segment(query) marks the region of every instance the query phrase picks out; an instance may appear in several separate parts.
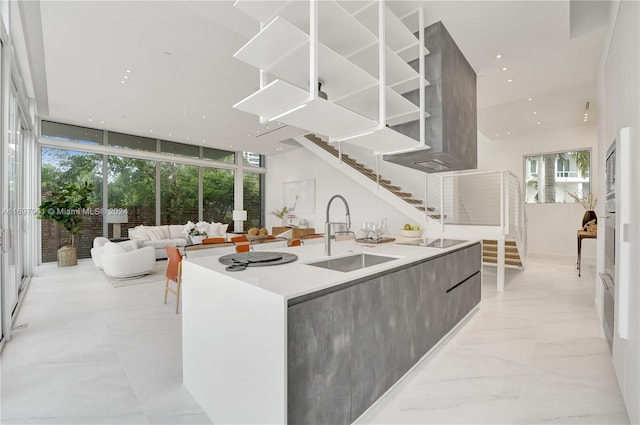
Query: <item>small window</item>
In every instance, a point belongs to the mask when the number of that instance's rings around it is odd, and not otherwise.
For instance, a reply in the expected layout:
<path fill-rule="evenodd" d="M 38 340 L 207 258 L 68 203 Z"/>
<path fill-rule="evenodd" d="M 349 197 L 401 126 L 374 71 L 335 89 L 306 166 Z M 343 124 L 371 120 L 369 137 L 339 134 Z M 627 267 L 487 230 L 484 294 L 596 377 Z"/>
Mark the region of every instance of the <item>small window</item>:
<path fill-rule="evenodd" d="M 41 128 L 41 133 L 42 137 L 58 140 L 76 142 L 86 144 L 99 145 L 103 145 L 103 131 L 95 129 L 65 124 L 46 121 L 42 121 Z"/>
<path fill-rule="evenodd" d="M 222 150 L 210 148 L 203 148 L 203 158 L 226 163 L 235 163 L 235 153 L 233 152 Z"/>
<path fill-rule="evenodd" d="M 263 167 L 264 165 L 264 156 L 257 153 L 247 152 L 243 152 L 243 165 L 248 166 L 259 167 Z"/>
<path fill-rule="evenodd" d="M 108 142 L 109 146 L 135 150 L 155 152 L 156 150 L 156 140 L 154 139 L 113 132 L 108 132 Z"/>
<path fill-rule="evenodd" d="M 198 146 L 179 143 L 175 142 L 166 141 L 162 140 L 161 143 L 161 152 L 172 155 L 182 156 L 195 158 L 199 158 L 199 148 Z"/>
<path fill-rule="evenodd" d="M 591 191 L 590 182 L 590 149 L 578 150 L 543 154 L 525 155 L 526 197 L 526 203 L 572 203 L 576 200 L 570 195 L 584 196 Z"/>

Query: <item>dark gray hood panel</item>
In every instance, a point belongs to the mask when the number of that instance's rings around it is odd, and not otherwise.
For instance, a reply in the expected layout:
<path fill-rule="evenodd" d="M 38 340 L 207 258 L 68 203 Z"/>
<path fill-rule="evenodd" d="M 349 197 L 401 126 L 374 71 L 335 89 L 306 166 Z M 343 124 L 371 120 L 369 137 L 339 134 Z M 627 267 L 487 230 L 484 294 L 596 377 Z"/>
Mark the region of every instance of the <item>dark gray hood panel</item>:
<path fill-rule="evenodd" d="M 477 123 L 476 74 L 442 23 L 438 22 L 424 29 L 426 47 L 430 52 L 425 58 L 425 77 L 431 84 L 425 88 L 425 109 L 431 116 L 425 119 L 426 144 L 431 148 L 398 154 L 383 155 L 384 160 L 427 172 L 435 172 L 470 169 L 477 168 Z M 419 120 L 391 128 L 419 141 Z M 419 105 L 419 89 L 403 95 L 415 104 Z M 418 60 L 409 63 L 415 70 L 419 69 Z"/>

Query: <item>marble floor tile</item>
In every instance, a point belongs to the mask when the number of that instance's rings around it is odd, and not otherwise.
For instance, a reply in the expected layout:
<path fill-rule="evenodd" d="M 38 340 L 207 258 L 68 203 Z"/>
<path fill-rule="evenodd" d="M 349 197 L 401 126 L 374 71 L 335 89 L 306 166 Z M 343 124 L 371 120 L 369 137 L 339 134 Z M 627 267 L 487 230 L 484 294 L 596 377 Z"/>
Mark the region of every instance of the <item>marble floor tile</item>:
<path fill-rule="evenodd" d="M 581 279 L 575 275 L 575 260 L 570 258 L 531 257 L 526 271 L 507 270 L 505 293 L 496 292 L 496 268 L 483 266 L 482 303 L 466 320 L 358 421 L 363 424 L 516 424 L 540 423 L 627 424 L 628 420 L 614 373 L 607 344 L 600 336 L 598 318 L 594 305 L 595 287 L 595 266 L 585 263 Z M 14 333 L 12 341 L 5 346 L 0 360 L 1 392 L 0 422 L 8 424 L 207 424 L 212 423 L 182 384 L 181 315 L 174 315 L 173 303 L 162 305 L 163 281 L 115 289 L 89 260 L 82 260 L 73 270 L 57 268 L 55 264 L 46 264 L 38 268 L 17 320 L 29 326 Z"/>

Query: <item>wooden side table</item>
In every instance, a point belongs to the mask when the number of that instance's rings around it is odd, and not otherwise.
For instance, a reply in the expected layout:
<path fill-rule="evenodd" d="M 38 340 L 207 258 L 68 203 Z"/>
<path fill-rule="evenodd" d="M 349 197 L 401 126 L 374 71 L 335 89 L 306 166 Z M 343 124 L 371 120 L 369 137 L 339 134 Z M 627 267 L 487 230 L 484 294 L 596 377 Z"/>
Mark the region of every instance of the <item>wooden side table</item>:
<path fill-rule="evenodd" d="M 577 230 L 577 264 L 578 276 L 581 277 L 581 247 L 583 239 L 597 239 L 597 232 L 589 232 L 582 230 Z"/>

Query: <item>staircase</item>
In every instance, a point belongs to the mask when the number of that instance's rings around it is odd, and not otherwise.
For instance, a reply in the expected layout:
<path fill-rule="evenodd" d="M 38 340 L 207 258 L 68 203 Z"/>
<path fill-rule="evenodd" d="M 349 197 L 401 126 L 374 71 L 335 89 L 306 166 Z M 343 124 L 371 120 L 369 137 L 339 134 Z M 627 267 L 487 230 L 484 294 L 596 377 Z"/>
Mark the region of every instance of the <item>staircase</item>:
<path fill-rule="evenodd" d="M 426 206 L 424 200 L 416 198 L 412 193 L 403 190 L 401 186 L 394 184 L 391 180 L 384 177 L 365 165 L 359 162 L 347 154 L 341 152 L 332 145 L 316 136 L 312 134 L 309 134 L 304 137 L 312 142 L 354 169 L 386 189 L 396 196 L 414 207 L 419 211 L 423 211 L 435 212 L 435 208 Z M 436 219 L 441 217 L 437 214 L 431 214 L 430 217 Z"/>
<path fill-rule="evenodd" d="M 505 240 L 505 267 L 515 268 L 523 270 L 523 266 L 519 251 L 515 240 Z M 497 267 L 498 259 L 498 241 L 490 239 L 483 239 L 482 250 L 482 258 L 483 264 L 496 265 Z"/>
<path fill-rule="evenodd" d="M 367 149 L 347 143 L 330 144 L 314 135 L 305 135 L 292 138 L 297 142 L 344 173 L 383 200 L 391 204 L 412 219 L 423 224 L 429 237 L 441 237 L 457 239 L 474 239 L 483 240 L 483 264 L 490 265 L 495 264 L 497 268 L 497 292 L 504 291 L 506 268 L 525 269 L 527 257 L 527 220 L 520 185 L 517 176 L 507 170 L 472 172 L 459 172 L 428 174 L 403 166 L 387 162 Z M 399 197 L 404 202 L 396 202 Z"/>

